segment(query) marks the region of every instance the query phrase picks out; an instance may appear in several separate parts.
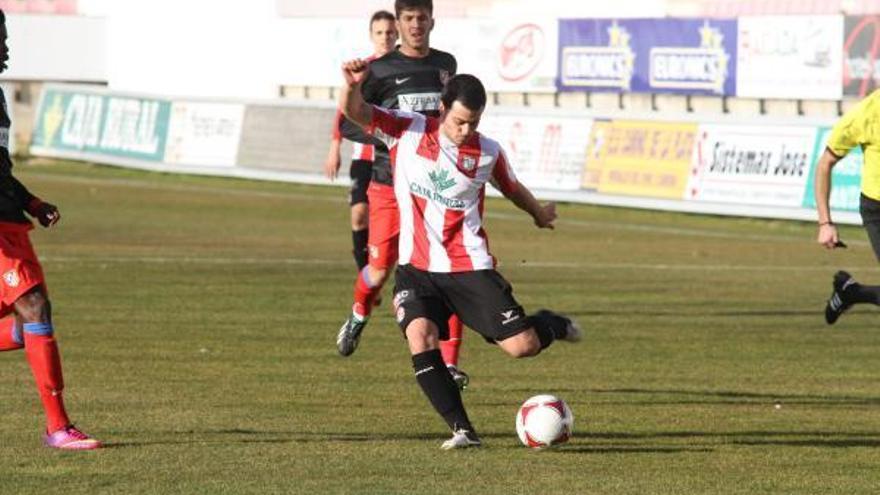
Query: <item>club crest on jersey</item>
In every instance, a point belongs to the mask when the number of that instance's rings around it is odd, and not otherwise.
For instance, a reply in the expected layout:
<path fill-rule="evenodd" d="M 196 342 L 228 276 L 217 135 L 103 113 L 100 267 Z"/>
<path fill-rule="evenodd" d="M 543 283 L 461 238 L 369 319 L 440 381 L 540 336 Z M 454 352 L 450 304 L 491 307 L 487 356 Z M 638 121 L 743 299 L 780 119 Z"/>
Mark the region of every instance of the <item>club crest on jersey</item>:
<path fill-rule="evenodd" d="M 8 271 L 3 274 L 3 279 L 7 286 L 14 288 L 18 286 L 21 281 L 19 276 L 17 270 L 13 269 Z"/>
<path fill-rule="evenodd" d="M 439 70 L 439 78 L 441 83 L 445 86 L 449 79 L 450 79 L 450 75 L 449 71 L 445 70 Z"/>
<path fill-rule="evenodd" d="M 461 162 L 461 166 L 465 171 L 470 172 L 474 170 L 477 164 L 477 158 L 472 156 L 463 156 Z"/>

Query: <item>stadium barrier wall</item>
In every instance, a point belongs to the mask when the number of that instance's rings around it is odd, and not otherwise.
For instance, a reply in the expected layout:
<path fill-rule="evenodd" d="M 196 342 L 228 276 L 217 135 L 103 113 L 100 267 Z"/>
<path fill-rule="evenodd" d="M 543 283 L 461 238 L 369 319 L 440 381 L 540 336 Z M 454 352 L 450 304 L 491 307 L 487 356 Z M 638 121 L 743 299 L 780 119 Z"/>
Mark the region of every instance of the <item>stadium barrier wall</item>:
<path fill-rule="evenodd" d="M 656 114 L 610 113 L 596 115 L 583 111 L 491 107 L 481 122 L 481 131 L 501 142 L 520 180 L 543 199 L 699 213 L 805 220 L 815 219 L 812 185 L 814 167 L 833 121 L 761 119 L 742 120 L 685 114 L 658 121 Z M 329 185 L 322 173 L 335 109 L 332 103 L 273 101 L 204 101 L 120 93 L 93 87 L 70 85 L 45 85 L 38 108 L 31 149 L 32 155 L 73 159 L 160 171 Z M 836 222 L 859 223 L 858 202 L 862 154 L 856 149 L 834 169 L 832 204 Z"/>

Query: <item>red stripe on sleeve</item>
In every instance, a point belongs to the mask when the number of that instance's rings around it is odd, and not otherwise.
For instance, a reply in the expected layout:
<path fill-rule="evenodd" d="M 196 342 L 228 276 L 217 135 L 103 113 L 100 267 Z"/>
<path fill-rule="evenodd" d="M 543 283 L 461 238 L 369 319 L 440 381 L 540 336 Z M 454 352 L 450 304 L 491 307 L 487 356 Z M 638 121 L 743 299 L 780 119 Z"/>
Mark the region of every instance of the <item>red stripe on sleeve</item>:
<path fill-rule="evenodd" d="M 427 117 L 425 124 L 425 129 L 421 139 L 417 148 L 417 154 L 433 161 L 437 160 L 439 156 L 439 152 L 440 148 L 439 143 L 439 119 L 431 117 Z"/>
<path fill-rule="evenodd" d="M 395 139 L 399 139 L 410 125 L 413 119 L 398 116 L 393 113 L 374 105 L 373 104 L 372 120 L 369 131 L 374 134 L 377 129 L 385 134 Z"/>
<path fill-rule="evenodd" d="M 443 245 L 450 260 L 452 272 L 473 271 L 473 264 L 471 259 L 464 246 L 463 230 L 464 226 L 465 212 L 458 210 L 447 209 L 444 217 L 443 238 Z"/>
<path fill-rule="evenodd" d="M 411 198 L 413 206 L 413 251 L 410 263 L 416 268 L 427 271 L 430 263 L 430 246 L 427 231 L 425 224 L 425 212 L 427 205 L 427 200 L 418 196 L 411 194 Z"/>
<path fill-rule="evenodd" d="M 493 267 L 497 266 L 497 259 L 492 255 L 490 250 L 488 237 L 484 228 L 483 227 L 483 218 L 485 203 L 485 187 L 480 190 L 479 197 L 478 209 L 480 221 L 480 228 L 477 233 L 478 237 L 482 238 L 485 246 L 486 252 L 492 259 Z"/>
<path fill-rule="evenodd" d="M 506 195 L 517 191 L 518 183 L 510 167 L 505 154 L 500 150 L 493 170 L 492 175 L 494 182 L 502 193 Z"/>

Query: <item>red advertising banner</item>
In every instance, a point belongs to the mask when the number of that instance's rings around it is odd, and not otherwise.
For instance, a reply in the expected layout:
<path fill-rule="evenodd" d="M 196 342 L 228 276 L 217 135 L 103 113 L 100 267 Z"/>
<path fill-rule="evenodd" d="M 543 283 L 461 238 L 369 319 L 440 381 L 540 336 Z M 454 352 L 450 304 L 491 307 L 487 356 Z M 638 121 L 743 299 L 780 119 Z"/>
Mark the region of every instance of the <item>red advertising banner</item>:
<path fill-rule="evenodd" d="M 843 83 L 843 94 L 850 96 L 864 97 L 878 87 L 880 65 L 876 62 L 880 54 L 880 16 L 846 16 L 845 21 Z"/>
<path fill-rule="evenodd" d="M 26 13 L 57 14 L 72 15 L 77 14 L 77 0 L 0 0 L 0 8 L 6 13 Z"/>

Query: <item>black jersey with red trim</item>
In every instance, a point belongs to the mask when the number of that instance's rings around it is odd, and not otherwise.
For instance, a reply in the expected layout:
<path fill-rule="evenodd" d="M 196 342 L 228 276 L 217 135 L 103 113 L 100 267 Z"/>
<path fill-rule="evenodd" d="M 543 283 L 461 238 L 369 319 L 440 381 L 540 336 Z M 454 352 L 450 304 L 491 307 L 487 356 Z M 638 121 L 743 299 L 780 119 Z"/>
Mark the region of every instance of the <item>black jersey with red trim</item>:
<path fill-rule="evenodd" d="M 10 130 L 11 120 L 7 109 L 6 102 L 2 89 L 0 89 L 0 222 L 19 223 L 30 223 L 24 213 L 27 205 L 36 198 L 26 189 L 24 185 L 12 176 L 12 170 L 13 166 L 9 151 Z"/>
<path fill-rule="evenodd" d="M 367 102 L 384 108 L 418 112 L 430 116 L 439 116 L 440 96 L 445 83 L 457 71 L 457 62 L 452 54 L 431 48 L 425 57 L 417 58 L 406 56 L 397 49 L 369 63 L 366 76 L 361 86 L 363 99 Z M 345 138 L 353 141 L 373 143 L 375 147 L 372 180 L 387 185 L 393 184 L 389 154 L 385 145 L 362 132 L 357 126 L 347 121 L 342 126 L 342 132 Z"/>

